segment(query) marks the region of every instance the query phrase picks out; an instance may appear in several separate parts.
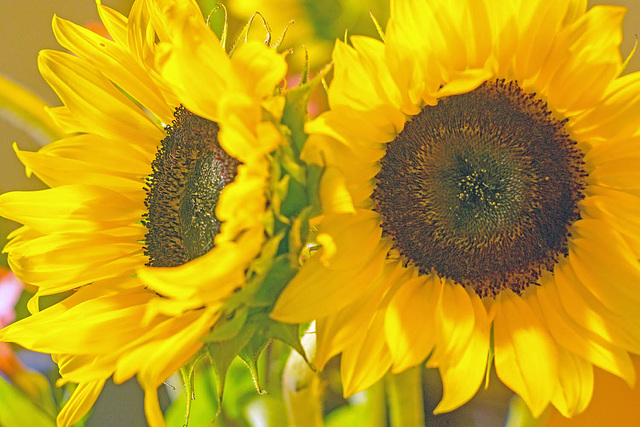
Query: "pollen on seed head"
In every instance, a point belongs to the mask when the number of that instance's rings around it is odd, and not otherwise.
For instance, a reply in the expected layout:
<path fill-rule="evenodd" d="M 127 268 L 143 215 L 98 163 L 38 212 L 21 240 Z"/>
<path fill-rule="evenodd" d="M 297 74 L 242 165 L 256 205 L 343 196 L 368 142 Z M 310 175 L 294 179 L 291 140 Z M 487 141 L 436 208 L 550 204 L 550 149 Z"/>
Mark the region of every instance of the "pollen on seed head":
<path fill-rule="evenodd" d="M 145 202 L 148 211 L 145 217 L 144 223 L 148 230 L 145 240 L 145 252 L 149 259 L 148 266 L 169 267 L 178 266 L 205 254 L 214 246 L 214 238 L 220 231 L 221 224 L 214 212 L 221 192 L 236 176 L 239 162 L 227 154 L 220 146 L 217 139 L 219 129 L 216 123 L 191 113 L 183 107 L 178 107 L 174 113 L 175 119 L 171 126 L 166 127 L 167 136 L 162 141 L 152 165 L 152 173 L 147 179 L 147 196 Z"/>
<path fill-rule="evenodd" d="M 392 239 L 396 250 L 401 253 L 406 263 L 414 263 L 425 275 L 432 272 L 461 284 L 472 286 L 480 296 L 495 295 L 505 287 L 519 292 L 536 281 L 543 271 L 550 270 L 559 258 L 566 255 L 570 225 L 579 218 L 578 202 L 584 197 L 585 177 L 581 153 L 564 128 L 564 123 L 554 118 L 543 101 L 522 91 L 516 82 L 497 81 L 486 83 L 471 92 L 442 99 L 436 106 L 427 106 L 407 123 L 404 129 L 387 147 L 373 194 L 374 208 L 381 216 L 384 235 Z"/>

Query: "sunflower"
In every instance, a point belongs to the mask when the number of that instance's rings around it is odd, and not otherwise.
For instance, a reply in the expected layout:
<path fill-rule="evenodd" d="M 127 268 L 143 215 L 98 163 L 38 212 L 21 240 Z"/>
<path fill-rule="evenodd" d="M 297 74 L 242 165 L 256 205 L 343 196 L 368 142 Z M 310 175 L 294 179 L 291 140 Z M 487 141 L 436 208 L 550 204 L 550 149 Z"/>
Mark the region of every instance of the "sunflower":
<path fill-rule="evenodd" d="M 640 191 L 640 135 L 638 124 L 640 73 L 621 75 L 624 68 L 619 49 L 624 8 L 600 5 L 587 10 L 586 1 L 481 1 L 392 0 L 391 16 L 382 41 L 359 36 L 350 37 L 351 45 L 338 41 L 333 52 L 334 78 L 329 91 L 330 110 L 307 125 L 310 136 L 302 156 L 309 162 L 326 166 L 319 190 L 323 211 L 315 220 L 319 250 L 302 268 L 280 296 L 271 317 L 292 323 L 317 318 L 318 367 L 341 352 L 341 372 L 346 396 L 367 388 L 390 370 L 394 374 L 425 362 L 440 371 L 445 394 L 434 412 L 446 412 L 461 406 L 475 394 L 493 365 L 500 380 L 523 398 L 536 417 L 551 403 L 567 418 L 584 410 L 592 396 L 594 365 L 633 383 L 636 376 L 629 353 L 640 353 Z"/>
<path fill-rule="evenodd" d="M 235 46 L 231 59 L 204 19 L 195 1 L 135 1 L 128 18 L 98 2 L 98 10 L 110 39 L 54 16 L 53 29 L 58 42 L 72 53 L 42 51 L 38 63 L 42 74 L 65 105 L 49 111 L 55 121 L 69 136 L 34 152 L 15 151 L 28 170 L 52 188 L 41 191 L 8 193 L 0 196 L 0 214 L 25 225 L 11 234 L 6 250 L 11 268 L 20 279 L 38 288 L 29 306 L 33 315 L 0 331 L 0 339 L 51 354 L 61 370 L 59 384 L 74 383 L 78 386 L 58 417 L 58 425 L 72 425 L 89 410 L 109 376 L 118 384 L 136 375 L 145 393 L 145 409 L 150 425 L 164 425 L 156 390 L 174 372 L 222 338 L 215 335 L 217 327 L 226 323 L 226 340 L 237 334 L 247 316 L 246 305 L 267 273 L 282 237 L 273 230 L 285 190 L 280 189 L 276 152 L 287 144 L 280 131 L 279 118 L 285 101 L 278 88 L 288 70 L 283 56 L 261 43 L 247 42 Z M 39 297 L 72 292 L 70 297 L 39 312 Z"/>

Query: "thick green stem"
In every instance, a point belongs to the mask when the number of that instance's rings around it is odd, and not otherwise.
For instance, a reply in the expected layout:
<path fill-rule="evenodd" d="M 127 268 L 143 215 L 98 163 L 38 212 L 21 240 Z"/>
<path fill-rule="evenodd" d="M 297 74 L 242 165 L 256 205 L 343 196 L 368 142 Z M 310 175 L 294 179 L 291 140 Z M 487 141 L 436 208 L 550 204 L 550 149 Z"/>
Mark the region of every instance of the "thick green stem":
<path fill-rule="evenodd" d="M 387 374 L 385 381 L 387 389 L 388 403 L 390 411 L 391 427 L 424 427 L 424 414 L 422 384 L 422 373 L 421 366 L 416 366 L 398 374 Z"/>

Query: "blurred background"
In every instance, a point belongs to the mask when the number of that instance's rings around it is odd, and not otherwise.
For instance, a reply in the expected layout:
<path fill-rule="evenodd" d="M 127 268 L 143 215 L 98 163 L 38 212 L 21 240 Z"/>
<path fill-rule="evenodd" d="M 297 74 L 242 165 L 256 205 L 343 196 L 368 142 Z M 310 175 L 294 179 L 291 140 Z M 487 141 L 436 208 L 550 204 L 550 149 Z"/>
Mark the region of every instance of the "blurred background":
<path fill-rule="evenodd" d="M 52 34 L 51 21 L 54 14 L 82 25 L 92 25 L 99 21 L 94 0 L 0 0 L 0 73 L 36 94 L 51 106 L 61 105 L 57 97 L 41 77 L 37 68 L 37 54 L 42 49 L 60 49 Z M 293 17 L 298 21 L 289 31 L 288 39 L 308 38 L 308 34 L 315 34 L 319 41 L 308 45 L 312 67 L 318 67 L 329 57 L 334 38 L 344 36 L 345 25 L 349 27 L 349 34 L 362 33 L 373 36 L 375 31 L 367 12 L 371 8 L 384 29 L 384 20 L 388 13 L 383 1 L 333 0 L 320 0 L 316 2 L 289 0 L 268 1 L 264 0 L 229 0 L 221 2 L 238 16 L 236 24 L 259 8 L 270 25 L 277 39 Z M 12 148 L 13 141 L 23 150 L 35 151 L 47 141 L 25 132 L 0 113 L 0 192 L 45 188 L 35 177 L 28 179 Z M 142 409 L 142 394 L 134 381 L 121 386 L 110 386 L 96 404 L 94 413 L 86 425 L 90 426 L 113 425 L 145 425 Z M 614 1 L 590 1 L 588 5 L 613 4 L 627 7 L 628 11 L 624 23 L 624 39 L 621 49 L 623 58 L 630 54 L 640 32 L 640 0 L 618 0 Z M 495 401 L 495 408 L 485 413 L 486 425 L 501 425 L 510 393 L 499 388 L 479 397 L 485 410 L 488 401 Z M 133 0 L 103 0 L 102 3 L 127 15 Z M 4 246 L 6 234 L 16 225 L 0 218 L 0 246 Z M 627 72 L 640 70 L 640 55 L 636 55 L 629 64 Z M 295 64 L 300 64 L 303 58 L 299 50 L 289 59 Z M 216 1 L 202 1 L 203 10 L 210 11 Z M 315 17 L 313 24 L 304 24 L 304 14 Z M 437 422 L 438 425 L 450 425 L 446 417 Z M 340 19 L 334 19 L 338 10 L 344 11 Z M 283 16 L 283 10 L 289 10 L 293 16 Z M 7 265 L 3 254 L 0 264 Z M 438 396 L 431 396 L 436 403 Z"/>

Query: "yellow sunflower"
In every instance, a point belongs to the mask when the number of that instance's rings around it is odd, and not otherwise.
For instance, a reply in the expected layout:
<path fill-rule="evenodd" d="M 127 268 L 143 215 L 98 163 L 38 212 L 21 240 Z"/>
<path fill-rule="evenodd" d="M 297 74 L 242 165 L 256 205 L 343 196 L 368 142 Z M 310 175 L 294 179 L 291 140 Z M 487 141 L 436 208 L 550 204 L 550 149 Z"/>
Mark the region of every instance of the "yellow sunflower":
<path fill-rule="evenodd" d="M 445 394 L 435 412 L 451 411 L 472 398 L 493 365 L 500 380 L 523 398 L 536 417 L 551 403 L 566 417 L 583 411 L 592 397 L 594 365 L 633 383 L 636 377 L 629 353 L 640 353 L 640 129 L 640 73 L 621 75 L 624 67 L 619 50 L 624 7 L 597 6 L 587 10 L 586 0 L 541 1 L 392 0 L 391 17 L 382 41 L 352 36 L 351 45 L 337 41 L 333 54 L 335 76 L 329 91 L 330 110 L 309 124 L 304 159 L 326 167 L 319 190 L 323 213 L 316 220 L 320 250 L 305 264 L 277 301 L 272 318 L 293 323 L 317 318 L 318 366 L 340 352 L 345 395 L 350 395 L 373 384 L 389 370 L 396 373 L 422 363 L 440 370 Z"/>
<path fill-rule="evenodd" d="M 69 136 L 34 152 L 15 151 L 28 170 L 52 188 L 41 191 L 8 193 L 0 196 L 0 214 L 25 225 L 13 233 L 5 249 L 12 269 L 20 279 L 39 288 L 29 307 L 34 315 L 0 331 L 0 339 L 51 354 L 60 367 L 61 383 L 79 384 L 59 415 L 58 425 L 71 425 L 88 412 L 109 376 L 118 384 L 136 375 L 145 393 L 145 409 L 150 425 L 164 425 L 156 394 L 158 386 L 203 349 L 236 335 L 247 317 L 246 305 L 267 273 L 282 237 L 273 230 L 284 190 L 279 189 L 275 154 L 285 143 L 277 123 L 285 101 L 278 89 L 288 69 L 284 57 L 262 43 L 248 42 L 236 46 L 231 57 L 207 25 L 194 1 L 135 1 L 128 18 L 98 2 L 98 10 L 111 39 L 104 38 L 84 28 L 55 16 L 52 27 L 60 44 L 71 52 L 42 51 L 38 63 L 42 74 L 65 105 L 49 110 L 54 120 Z M 75 291 L 69 298 L 39 312 L 38 297 Z M 224 337 L 215 336 L 217 326 L 227 321 Z M 236 345 L 249 341 L 251 333 Z M 227 360 L 220 358 L 222 372 Z"/>

